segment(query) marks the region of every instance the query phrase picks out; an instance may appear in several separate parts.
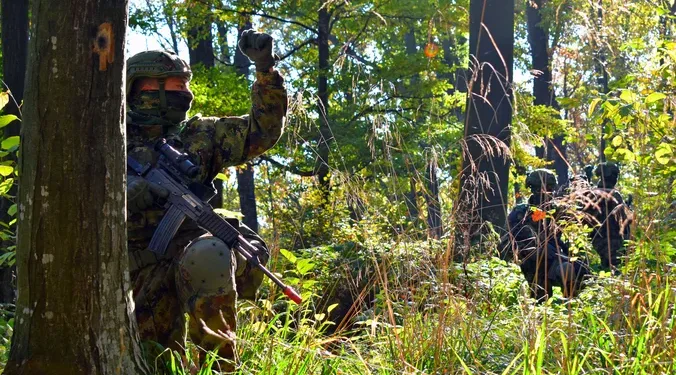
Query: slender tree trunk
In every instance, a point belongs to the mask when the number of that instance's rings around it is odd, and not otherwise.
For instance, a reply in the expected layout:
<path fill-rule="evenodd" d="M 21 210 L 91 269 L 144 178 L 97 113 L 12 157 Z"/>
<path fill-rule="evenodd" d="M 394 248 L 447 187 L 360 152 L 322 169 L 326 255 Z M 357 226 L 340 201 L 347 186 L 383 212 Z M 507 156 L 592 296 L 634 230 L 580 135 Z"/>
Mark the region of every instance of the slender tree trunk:
<path fill-rule="evenodd" d="M 609 93 L 609 79 L 608 72 L 606 68 L 606 50 L 603 41 L 599 40 L 596 41 L 597 55 L 596 73 L 598 77 L 597 80 L 601 88 L 601 92 L 605 94 Z M 606 132 L 607 122 L 604 118 L 601 124 L 600 132 L 598 158 L 600 162 L 606 162 L 605 154 L 606 142 L 604 137 Z M 598 0 L 597 3 L 596 15 L 597 25 L 597 33 L 601 36 L 603 25 L 603 0 Z"/>
<path fill-rule="evenodd" d="M 528 4 L 526 12 L 527 18 L 527 25 L 528 39 L 531 49 L 532 69 L 538 73 L 534 76 L 533 91 L 535 105 L 544 105 L 552 107 L 557 110 L 560 110 L 552 84 L 552 74 L 550 66 L 550 57 L 548 49 L 549 41 L 549 31 L 542 27 L 542 19 L 541 10 L 546 0 L 536 0 Z M 538 148 L 537 152 L 538 157 L 545 158 L 553 162 L 559 184 L 563 184 L 567 182 L 568 178 L 568 165 L 566 161 L 566 150 L 563 140 L 563 136 L 558 135 L 553 139 L 545 138 L 546 149 Z"/>
<path fill-rule="evenodd" d="M 432 238 L 440 238 L 442 230 L 441 225 L 441 213 L 439 201 L 439 191 L 438 187 L 436 162 L 432 152 L 430 152 L 430 159 L 426 161 L 425 174 L 424 180 L 426 183 L 423 193 L 427 208 L 427 217 L 428 235 Z M 417 52 L 417 43 L 414 26 L 410 26 L 409 31 L 405 34 L 404 39 L 407 55 L 414 56 Z M 411 78 L 412 85 L 416 85 L 420 78 L 417 75 Z M 411 194 L 414 198 L 416 193 L 414 184 L 411 184 Z M 422 126 L 423 122 L 421 117 L 417 117 L 416 121 L 419 126 Z M 413 199 L 413 204 L 417 201 Z"/>
<path fill-rule="evenodd" d="M 427 219 L 429 235 L 431 238 L 440 239 L 443 233 L 441 209 L 439 198 L 439 186 L 437 176 L 437 166 L 435 158 L 432 158 L 426 167 L 426 179 L 427 183 L 425 196 L 427 207 Z"/>
<path fill-rule="evenodd" d="M 258 226 L 257 205 L 255 191 L 255 177 L 253 165 L 249 161 L 237 172 L 238 192 L 241 212 L 244 216 L 243 223 L 258 233 Z M 246 78 L 249 74 L 250 68 L 250 63 L 248 58 L 243 54 L 239 48 L 236 48 L 234 59 L 238 74 Z M 251 18 L 247 18 L 238 28 L 238 36 L 241 36 L 243 31 L 252 28 Z"/>
<path fill-rule="evenodd" d="M 329 156 L 329 143 L 332 138 L 329 125 L 328 115 L 329 111 L 328 90 L 329 56 L 329 34 L 330 14 L 324 5 L 319 11 L 318 16 L 318 47 L 319 57 L 318 66 L 319 70 L 317 83 L 318 87 L 318 101 L 317 103 L 320 123 L 319 130 L 318 159 L 316 163 L 315 168 L 324 199 L 324 203 L 328 203 L 330 191 Z"/>
<path fill-rule="evenodd" d="M 215 66 L 213 45 L 211 29 L 211 22 L 210 18 L 206 21 L 200 21 L 195 19 L 191 20 L 194 26 L 188 31 L 188 44 L 190 65 L 194 68 L 199 64 L 207 68 L 211 68 Z M 216 195 L 211 199 L 210 204 L 214 207 L 219 208 L 223 206 L 223 181 L 217 179 L 213 181 L 216 191 Z M 197 9 L 201 7 L 196 4 L 194 10 L 198 16 L 203 13 Z"/>
<path fill-rule="evenodd" d="M 133 312 L 126 243 L 125 136 L 123 94 L 127 0 L 36 0 L 31 3 L 32 24 L 21 147 L 17 262 L 18 274 L 18 297 L 13 339 L 5 374 L 145 374 Z"/>
<path fill-rule="evenodd" d="M 473 73 L 467 107 L 467 118 L 465 132 L 466 147 L 463 151 L 463 171 L 461 177 L 460 209 L 466 216 L 470 237 L 477 234 L 477 225 L 485 221 L 491 222 L 499 233 L 505 233 L 509 169 L 509 159 L 502 151 L 510 146 L 510 133 L 512 92 L 511 88 L 513 65 L 514 31 L 514 0 L 470 0 L 470 53 L 474 55 L 479 65 L 472 65 Z M 489 147 L 495 154 L 487 153 Z"/>
<path fill-rule="evenodd" d="M 24 97 L 24 83 L 26 66 L 28 39 L 28 0 L 3 0 L 1 4 L 3 74 L 5 84 L 11 93 L 12 97 L 6 106 L 0 110 L 3 114 L 11 114 L 21 117 L 19 107 Z M 0 267 L 0 303 L 14 303 L 14 292 L 13 271 L 14 267 Z M 6 210 L 14 203 L 4 198 L 0 204 L 0 221 L 8 223 L 11 219 Z M 16 120 L 4 128 L 4 137 L 19 135 L 21 122 Z M 10 196 L 16 195 L 16 186 L 9 191 Z M 3 248 L 13 244 L 3 243 Z"/>
<path fill-rule="evenodd" d="M 230 60 L 229 49 L 227 38 L 228 29 L 227 24 L 223 21 L 217 21 L 218 40 L 220 59 L 223 63 L 230 64 Z"/>
<path fill-rule="evenodd" d="M 188 33 L 189 56 L 191 67 L 201 63 L 205 67 L 209 68 L 214 67 L 214 59 L 213 38 L 211 30 L 211 25 L 210 20 L 203 25 L 196 26 L 190 29 Z"/>
<path fill-rule="evenodd" d="M 174 9 L 167 4 L 166 0 L 162 0 L 162 8 L 165 18 L 166 23 L 169 30 L 173 51 L 178 54 L 178 37 L 176 31 L 176 23 L 175 18 Z"/>

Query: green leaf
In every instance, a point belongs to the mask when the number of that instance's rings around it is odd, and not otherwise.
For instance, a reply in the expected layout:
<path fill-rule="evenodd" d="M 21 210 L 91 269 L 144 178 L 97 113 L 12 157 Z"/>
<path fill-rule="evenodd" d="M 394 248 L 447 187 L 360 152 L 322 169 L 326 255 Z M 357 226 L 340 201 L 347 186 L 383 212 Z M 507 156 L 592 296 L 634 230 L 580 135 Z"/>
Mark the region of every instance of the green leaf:
<path fill-rule="evenodd" d="M 8 176 L 12 174 L 14 172 L 14 168 L 11 166 L 4 165 L 0 165 L 0 175 L 4 176 Z"/>
<path fill-rule="evenodd" d="M 297 258 L 293 253 L 288 250 L 284 249 L 280 249 L 280 252 L 290 263 L 295 264 L 297 260 Z"/>
<path fill-rule="evenodd" d="M 596 107 L 601 100 L 601 98 L 594 98 L 590 104 L 587 115 L 588 118 L 591 118 L 593 114 Z"/>
<path fill-rule="evenodd" d="M 15 251 L 11 251 L 13 252 L 8 252 L 1 255 L 0 256 L 0 265 L 3 265 L 6 261 L 9 266 L 10 266 L 14 264 L 14 259 L 16 254 Z"/>
<path fill-rule="evenodd" d="M 8 215 L 13 216 L 16 214 L 17 210 L 17 206 L 18 205 L 14 204 L 7 210 Z"/>
<path fill-rule="evenodd" d="M 15 147 L 19 145 L 20 141 L 20 137 L 18 136 L 12 136 L 3 140 L 1 144 L 2 149 L 6 150 L 10 150 Z"/>
<path fill-rule="evenodd" d="M 331 313 L 331 311 L 335 309 L 339 304 L 337 303 L 335 303 L 327 307 L 327 313 Z"/>
<path fill-rule="evenodd" d="M 664 165 L 668 164 L 671 159 L 671 158 L 673 151 L 670 145 L 666 143 L 661 143 L 658 147 L 655 153 L 655 157 L 658 163 Z"/>
<path fill-rule="evenodd" d="M 615 152 L 615 158 L 619 160 L 627 163 L 634 162 L 635 160 L 635 156 L 633 152 L 626 148 L 618 148 Z M 609 157 L 611 155 L 605 154 Z M 606 151 L 608 150 L 607 148 Z"/>
<path fill-rule="evenodd" d="M 5 195 L 10 189 L 14 182 L 14 179 L 12 178 L 8 178 L 6 179 L 0 183 L 0 195 Z"/>
<path fill-rule="evenodd" d="M 613 138 L 611 142 L 612 146 L 616 148 L 620 146 L 622 144 L 623 140 L 622 136 L 620 136 L 618 135 Z"/>
<path fill-rule="evenodd" d="M 216 179 L 217 179 L 221 180 L 226 181 L 228 180 L 228 176 L 222 173 L 218 173 L 215 178 Z"/>
<path fill-rule="evenodd" d="M 638 95 L 633 92 L 634 91 L 628 90 L 622 90 L 620 97 L 621 100 L 629 104 L 631 104 L 635 103 L 638 99 Z"/>
<path fill-rule="evenodd" d="M 308 259 L 300 259 L 296 264 L 296 268 L 299 273 L 299 274 L 304 275 L 314 268 L 314 263 L 313 263 Z"/>
<path fill-rule="evenodd" d="M 10 114 L 11 115 L 6 115 L 0 116 L 0 128 L 2 128 L 6 126 L 15 120 L 18 120 L 18 117 Z"/>
<path fill-rule="evenodd" d="M 667 97 L 666 96 L 666 95 L 662 93 L 653 92 L 645 98 L 645 103 L 648 104 L 661 100 Z"/>

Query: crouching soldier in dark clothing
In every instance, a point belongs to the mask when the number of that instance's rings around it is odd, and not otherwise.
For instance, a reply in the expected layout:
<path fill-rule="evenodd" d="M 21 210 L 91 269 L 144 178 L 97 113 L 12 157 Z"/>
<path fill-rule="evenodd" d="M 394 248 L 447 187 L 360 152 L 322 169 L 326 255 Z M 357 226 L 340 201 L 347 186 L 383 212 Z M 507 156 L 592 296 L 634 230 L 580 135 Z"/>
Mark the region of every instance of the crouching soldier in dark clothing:
<path fill-rule="evenodd" d="M 552 286 L 561 286 L 565 298 L 575 297 L 581 288 L 583 279 L 589 272 L 586 264 L 578 260 L 571 259 L 568 255 L 569 247 L 561 237 L 561 233 L 554 220 L 548 217 L 548 212 L 553 210 L 556 218 L 556 207 L 552 201 L 553 193 L 557 187 L 556 178 L 551 172 L 544 170 L 537 170 L 527 175 L 526 186 L 533 192 L 527 204 L 520 204 L 513 208 L 508 217 L 509 232 L 503 239 L 501 246 L 503 259 L 511 260 L 518 264 L 531 289 L 531 296 L 541 302 L 552 296 Z"/>
<path fill-rule="evenodd" d="M 585 215 L 583 221 L 593 229 L 590 235 L 593 247 L 600 257 L 602 268 L 609 269 L 619 266 L 621 257 L 625 249 L 624 242 L 630 238 L 630 226 L 632 218 L 632 213 L 619 191 L 615 189 L 620 173 L 619 167 L 615 163 L 608 162 L 599 164 L 593 173 L 599 178 L 597 187 L 582 192 L 577 199 L 580 209 Z"/>
<path fill-rule="evenodd" d="M 198 346 L 207 350 L 217 350 L 221 358 L 234 359 L 234 342 L 208 334 L 203 328 L 203 323 L 212 331 L 225 333 L 225 337 L 234 337 L 236 325 L 236 298 L 253 299 L 263 279 L 262 272 L 250 266 L 241 255 L 188 219 L 180 227 L 163 256 L 158 256 L 147 247 L 165 212 L 158 201 L 169 193 L 164 188 L 152 185 L 140 177 L 128 173 L 127 189 L 130 272 L 134 288 L 135 310 L 141 338 L 158 342 L 164 346 L 179 350 L 186 335 Z M 273 146 L 281 136 L 287 109 L 287 94 L 281 75 L 274 69 L 275 59 L 272 53 L 272 38 L 266 34 L 247 30 L 241 35 L 239 48 L 256 64 L 256 78 L 251 91 L 252 106 L 249 114 L 241 117 L 194 117 L 186 121 L 186 114 L 194 97 L 189 87 L 191 71 L 187 63 L 172 52 L 150 51 L 139 53 L 127 61 L 127 153 L 140 163 L 154 165 L 158 162 L 159 154 L 153 146 L 162 139 L 186 154 L 199 171 L 192 181 L 211 186 L 216 175 L 227 167 L 241 164 L 258 156 Z M 262 239 L 242 224 L 240 231 L 259 251 L 259 259 L 266 263 L 269 252 Z M 189 319 L 186 332 L 185 314 Z"/>

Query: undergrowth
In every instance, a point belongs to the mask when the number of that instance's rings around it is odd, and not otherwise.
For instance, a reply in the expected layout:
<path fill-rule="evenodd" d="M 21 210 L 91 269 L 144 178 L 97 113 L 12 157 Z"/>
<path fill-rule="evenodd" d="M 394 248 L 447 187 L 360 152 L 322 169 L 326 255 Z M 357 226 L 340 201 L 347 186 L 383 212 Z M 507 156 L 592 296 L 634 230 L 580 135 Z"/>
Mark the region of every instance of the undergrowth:
<path fill-rule="evenodd" d="M 301 290 L 306 301 L 300 306 L 289 304 L 270 284 L 263 287 L 264 298 L 254 303 L 240 302 L 237 337 L 237 374 L 558 374 L 673 374 L 676 351 L 672 339 L 676 332 L 673 314 L 676 303 L 675 271 L 667 266 L 658 272 L 630 271 L 618 276 L 602 273 L 590 281 L 577 298 L 565 301 L 559 291 L 546 303 L 537 305 L 531 297 L 517 267 L 494 258 L 485 258 L 469 264 L 453 264 L 444 275 L 422 284 L 414 278 L 398 278 L 394 273 L 367 286 L 371 300 L 355 303 L 359 308 L 348 324 L 342 323 L 340 329 L 329 318 L 336 305 L 319 308 L 326 299 L 313 282 Z M 434 256 L 416 266 L 403 260 L 394 262 L 372 253 L 372 269 L 383 269 L 379 262 L 397 263 L 398 272 L 411 275 L 420 269 L 440 269 Z M 295 258 L 295 264 L 283 259 L 288 277 L 298 276 L 298 270 L 292 267 L 304 258 Z M 189 374 L 177 365 L 184 354 L 174 353 L 172 374 Z M 305 272 L 306 281 L 325 269 L 310 260 L 313 267 Z M 206 365 L 199 374 L 215 373 Z M 398 244 L 394 248 L 411 248 L 412 244 Z M 326 256 L 330 258 L 331 247 L 325 247 Z M 157 368 L 158 374 L 164 367 L 161 363 Z M 424 287 L 413 288 L 414 283 Z M 304 284 L 301 276 L 297 283 Z"/>

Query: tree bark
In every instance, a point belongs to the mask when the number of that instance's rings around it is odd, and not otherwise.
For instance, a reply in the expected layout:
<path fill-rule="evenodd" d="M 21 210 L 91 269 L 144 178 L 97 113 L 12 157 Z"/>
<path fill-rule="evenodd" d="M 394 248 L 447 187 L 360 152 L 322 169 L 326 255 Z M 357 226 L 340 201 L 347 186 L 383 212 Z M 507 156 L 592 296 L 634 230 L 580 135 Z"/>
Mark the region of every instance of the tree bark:
<path fill-rule="evenodd" d="M 220 59 L 224 64 L 229 64 L 231 63 L 230 59 L 228 42 L 227 37 L 228 27 L 225 21 L 217 21 L 218 40 Z M 238 50 L 237 46 L 235 49 Z"/>
<path fill-rule="evenodd" d="M 319 130 L 318 159 L 316 163 L 315 168 L 319 181 L 319 185 L 323 195 L 324 203 L 328 203 L 330 191 L 329 154 L 329 143 L 331 135 L 328 117 L 329 110 L 328 91 L 329 55 L 330 14 L 324 5 L 318 12 L 318 68 L 319 68 L 317 86 L 318 84 L 318 101 L 317 103 L 320 123 Z"/>
<path fill-rule="evenodd" d="M 470 236 L 477 234 L 478 225 L 488 220 L 500 234 L 505 234 L 509 169 L 509 160 L 499 148 L 504 147 L 509 148 L 511 135 L 510 128 L 513 95 L 511 86 L 513 66 L 514 28 L 514 0 L 470 0 L 470 52 L 477 61 L 471 67 L 473 71 L 467 107 L 465 135 L 466 144 L 463 153 L 463 171 L 461 176 L 460 209 L 466 216 Z M 484 175 L 487 183 L 480 182 L 479 174 Z M 493 154 L 486 151 L 492 148 Z"/>
<path fill-rule="evenodd" d="M 21 147 L 17 261 L 19 289 L 13 339 L 5 374 L 112 374 L 131 374 L 146 373 L 140 350 L 129 281 L 125 217 L 125 136 L 123 94 L 127 0 L 36 0 L 31 2 L 32 36 L 29 42 L 29 56 Z"/>
<path fill-rule="evenodd" d="M 439 186 L 437 176 L 437 166 L 436 161 L 433 157 L 428 163 L 426 167 L 426 181 L 427 183 L 425 196 L 427 207 L 427 218 L 429 237 L 437 239 L 441 238 L 443 232 L 441 212 L 441 207 L 439 197 Z"/>
<path fill-rule="evenodd" d="M 548 48 L 549 44 L 549 31 L 542 27 L 542 19 L 541 10 L 546 0 L 536 0 L 528 4 L 526 9 L 528 39 L 531 49 L 532 70 L 538 72 L 534 75 L 533 86 L 534 104 L 550 106 L 557 110 L 560 109 L 555 93 L 552 86 L 552 74 L 550 66 L 550 56 Z M 568 179 L 568 165 L 566 161 L 566 149 L 563 136 L 559 135 L 553 139 L 545 138 L 546 149 L 538 148 L 537 156 L 553 162 L 559 184 L 565 184 Z"/>
<path fill-rule="evenodd" d="M 253 165 L 249 162 L 244 165 L 237 173 L 238 191 L 241 212 L 244 216 L 243 223 L 256 232 L 258 232 L 258 226 L 257 205 L 255 191 L 255 178 Z M 250 63 L 248 58 L 243 54 L 239 48 L 236 48 L 234 57 L 237 73 L 244 77 L 248 77 L 250 69 Z M 238 28 L 238 41 L 243 31 L 252 28 L 250 17 L 247 18 Z"/>
<path fill-rule="evenodd" d="M 2 0 L 1 9 L 2 21 L 2 43 L 3 73 L 4 81 L 12 96 L 6 106 L 0 110 L 3 114 L 12 114 L 21 117 L 19 107 L 24 97 L 24 83 L 26 66 L 28 39 L 28 0 Z M 13 279 L 13 267 L 0 267 L 0 303 L 14 303 L 15 291 Z M 12 220 L 7 213 L 7 209 L 14 203 L 7 199 L 2 199 L 0 206 L 0 221 L 7 223 Z M 4 137 L 19 135 L 21 122 L 17 120 L 4 127 Z M 12 187 L 8 195 L 12 196 L 16 195 L 16 188 Z"/>
<path fill-rule="evenodd" d="M 192 27 L 188 33 L 189 57 L 191 67 L 201 63 L 205 67 L 209 68 L 214 67 L 214 59 L 213 38 L 211 30 L 211 23 L 209 19 L 205 24 Z"/>

